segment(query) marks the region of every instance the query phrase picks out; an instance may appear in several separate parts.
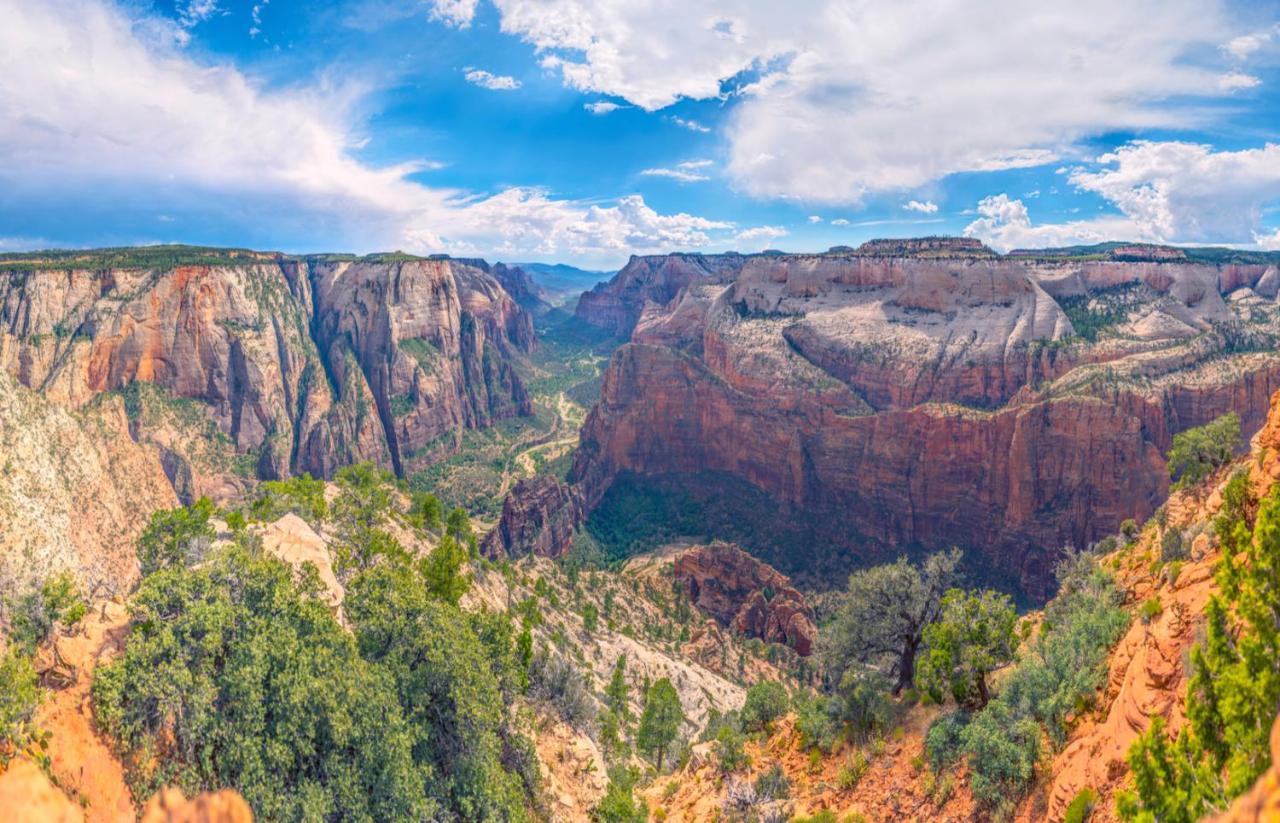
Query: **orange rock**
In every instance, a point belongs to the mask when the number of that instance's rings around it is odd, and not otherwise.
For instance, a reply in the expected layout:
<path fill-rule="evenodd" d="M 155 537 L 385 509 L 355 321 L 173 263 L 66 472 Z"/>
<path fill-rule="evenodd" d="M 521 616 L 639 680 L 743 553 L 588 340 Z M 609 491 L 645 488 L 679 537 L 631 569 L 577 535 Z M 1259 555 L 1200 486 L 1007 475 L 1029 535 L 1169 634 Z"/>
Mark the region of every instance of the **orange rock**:
<path fill-rule="evenodd" d="M 167 788 L 153 796 L 146 806 L 140 819 L 142 823 L 252 823 L 253 817 L 251 809 L 241 796 L 233 790 L 225 789 L 212 793 L 203 793 L 188 801 L 178 789 Z"/>
<path fill-rule="evenodd" d="M 5 819 L 11 823 L 80 823 L 85 820 L 81 809 L 56 788 L 38 766 L 26 760 L 16 760 L 0 776 L 0 805 Z"/>

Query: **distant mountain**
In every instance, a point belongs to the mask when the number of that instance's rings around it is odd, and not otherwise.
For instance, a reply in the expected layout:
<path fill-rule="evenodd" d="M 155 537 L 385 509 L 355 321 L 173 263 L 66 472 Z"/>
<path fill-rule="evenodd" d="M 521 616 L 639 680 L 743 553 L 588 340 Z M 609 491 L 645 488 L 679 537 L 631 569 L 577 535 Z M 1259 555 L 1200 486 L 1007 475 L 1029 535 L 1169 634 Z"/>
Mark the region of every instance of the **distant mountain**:
<path fill-rule="evenodd" d="M 581 292 L 589 290 L 599 283 L 611 278 L 616 272 L 606 271 L 585 270 L 565 264 L 527 263 L 514 263 L 510 266 L 521 268 L 529 272 L 535 283 L 543 288 L 553 304 L 560 305 L 577 297 Z"/>

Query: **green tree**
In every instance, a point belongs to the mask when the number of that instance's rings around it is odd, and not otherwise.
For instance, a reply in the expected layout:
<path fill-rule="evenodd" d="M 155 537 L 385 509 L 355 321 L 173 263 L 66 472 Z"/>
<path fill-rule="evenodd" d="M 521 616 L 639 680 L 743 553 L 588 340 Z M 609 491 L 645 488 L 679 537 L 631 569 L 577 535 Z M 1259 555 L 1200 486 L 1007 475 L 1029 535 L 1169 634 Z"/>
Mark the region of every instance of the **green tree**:
<path fill-rule="evenodd" d="M 408 516 L 411 523 L 420 529 L 436 531 L 443 525 L 443 505 L 441 501 L 435 494 L 419 491 L 415 491 L 412 496 Z"/>
<path fill-rule="evenodd" d="M 634 788 L 639 776 L 636 771 L 625 766 L 617 766 L 609 770 L 609 783 L 605 794 L 591 812 L 592 819 L 597 823 L 648 823 L 649 811 L 645 802 L 634 797 Z"/>
<path fill-rule="evenodd" d="M 605 689 L 606 703 L 609 710 L 618 718 L 624 732 L 629 726 L 632 718 L 629 701 L 629 689 L 626 679 L 626 658 L 624 654 L 620 654 L 616 660 L 612 672 L 610 680 Z"/>
<path fill-rule="evenodd" d="M 57 625 L 73 626 L 86 614 L 88 605 L 70 572 L 63 572 L 45 580 L 38 589 L 14 600 L 7 608 L 12 629 L 12 640 L 29 653 L 35 650 L 36 646 L 48 639 Z"/>
<path fill-rule="evenodd" d="M 325 481 L 311 477 L 308 472 L 299 476 L 281 480 L 266 481 L 259 484 L 256 495 L 249 509 L 250 516 L 257 521 L 273 521 L 286 514 L 293 513 L 314 525 L 322 522 L 328 517 L 328 507 L 325 497 Z"/>
<path fill-rule="evenodd" d="M 1135 792 L 1121 798 L 1117 809 L 1125 820 L 1193 821 L 1221 807 L 1250 787 L 1272 762 L 1268 738 L 1280 700 L 1280 565 L 1280 485 L 1274 486 L 1259 508 L 1251 537 L 1244 519 L 1250 506 L 1245 480 L 1231 479 L 1216 526 L 1223 550 L 1217 576 L 1221 593 L 1211 598 L 1205 609 L 1205 640 L 1192 649 L 1191 670 L 1184 704 L 1188 722 L 1175 740 L 1170 740 L 1162 725 L 1156 723 L 1136 741 L 1127 758 L 1135 776 Z M 1243 552 L 1243 563 L 1234 556 Z"/>
<path fill-rule="evenodd" d="M 913 682 L 918 651 L 922 642 L 924 629 L 938 618 L 944 593 L 956 582 L 961 554 L 958 550 L 931 555 L 919 568 L 900 558 L 897 562 L 854 573 L 849 579 L 844 601 L 829 630 L 823 631 L 821 652 L 830 682 L 838 684 L 850 668 L 877 667 L 894 679 L 893 692 L 898 693 Z"/>
<path fill-rule="evenodd" d="M 334 503 L 333 514 L 340 532 L 349 543 L 360 542 L 368 532 L 382 525 L 391 507 L 391 484 L 394 478 L 368 461 L 340 468 L 334 477 L 339 489 L 339 494 Z"/>
<path fill-rule="evenodd" d="M 644 706 L 636 736 L 636 747 L 653 758 L 660 772 L 662 769 L 665 754 L 678 735 L 679 729 L 685 718 L 678 693 L 668 678 L 663 677 L 655 682 L 647 689 Z"/>
<path fill-rule="evenodd" d="M 1240 420 L 1233 411 L 1203 426 L 1192 428 L 1175 435 L 1167 457 L 1170 476 L 1175 482 L 1176 488 L 1194 485 L 1216 469 L 1230 461 L 1241 440 Z"/>
<path fill-rule="evenodd" d="M 917 680 L 922 690 L 939 702 L 947 691 L 965 708 L 982 708 L 991 700 L 987 677 L 996 668 L 1012 660 L 1017 644 L 1017 615 L 1009 596 L 994 591 L 970 592 L 954 589 L 943 596 L 940 619 L 926 627 L 923 638 L 926 649 L 918 667 Z"/>
<path fill-rule="evenodd" d="M 727 773 L 738 771 L 750 765 L 750 760 L 745 750 L 745 739 L 742 733 L 731 725 L 726 725 L 721 727 L 715 739 L 715 748 L 721 771 Z"/>
<path fill-rule="evenodd" d="M 782 684 L 770 679 L 753 684 L 748 688 L 741 714 L 743 724 L 746 729 L 755 731 L 769 728 L 777 718 L 781 717 L 787 710 L 789 702 L 786 692 Z"/>
<path fill-rule="evenodd" d="M 176 784 L 189 794 L 231 785 L 244 795 L 259 818 L 271 820 L 360 819 L 419 819 L 439 810 L 423 790 L 428 771 L 414 761 L 410 732 L 390 677 L 360 658 L 353 637 L 343 629 L 320 599 L 322 588 L 313 570 L 298 583 L 291 568 L 277 560 L 232 549 L 193 569 L 175 565 L 146 577 L 131 604 L 131 624 L 123 653 L 115 661 L 98 669 L 91 689 L 96 719 L 124 752 L 134 796 L 148 796 L 163 786 Z"/>
<path fill-rule="evenodd" d="M 154 512 L 137 542 L 137 553 L 143 576 L 148 575 L 165 568 L 184 565 L 200 559 L 215 535 L 215 531 L 209 521 L 215 510 L 213 503 L 206 497 L 202 497 L 190 506 Z"/>
<path fill-rule="evenodd" d="M 471 586 L 471 578 L 463 572 L 467 559 L 467 554 L 453 537 L 446 535 L 422 562 L 422 577 L 429 593 L 438 599 L 456 606 Z"/>

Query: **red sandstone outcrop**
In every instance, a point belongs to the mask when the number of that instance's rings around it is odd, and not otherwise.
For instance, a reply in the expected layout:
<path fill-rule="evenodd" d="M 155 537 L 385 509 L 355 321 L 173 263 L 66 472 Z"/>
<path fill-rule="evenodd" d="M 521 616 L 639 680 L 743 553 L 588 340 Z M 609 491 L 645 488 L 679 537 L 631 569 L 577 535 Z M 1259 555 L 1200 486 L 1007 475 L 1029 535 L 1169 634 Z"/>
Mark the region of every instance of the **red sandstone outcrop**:
<path fill-rule="evenodd" d="M 529 479 L 521 480 L 504 500 L 503 509 L 498 525 L 485 536 L 481 550 L 490 558 L 523 556 L 530 554 L 553 558 L 560 557 L 569 547 L 575 527 L 581 523 L 584 516 L 581 496 L 576 489 L 550 476 L 540 476 Z"/>
<path fill-rule="evenodd" d="M 126 389 L 136 381 L 153 384 L 169 398 L 200 401 L 214 427 L 255 474 L 269 478 L 305 471 L 324 476 L 345 463 L 366 459 L 407 472 L 454 450 L 464 427 L 483 427 L 502 417 L 530 413 L 530 400 L 511 362 L 535 344 L 531 320 L 480 262 L 417 258 L 305 259 L 259 254 L 249 258 L 158 268 L 91 268 L 91 259 L 72 264 L 46 261 L 0 271 L 0 365 L 22 383 L 65 405 L 80 408 L 103 392 Z M 194 446 L 169 430 L 132 432 L 162 448 L 167 469 L 181 491 L 198 448 L 211 448 L 211 437 L 202 434 Z M 221 487 L 204 476 L 205 486 L 188 489 L 189 494 L 215 492 Z"/>
<path fill-rule="evenodd" d="M 675 579 L 682 584 L 696 607 L 739 634 L 788 645 L 802 655 L 810 654 L 817 635 L 814 612 L 801 593 L 791 586 L 789 578 L 733 545 L 718 542 L 686 550 L 674 559 L 673 572 Z"/>

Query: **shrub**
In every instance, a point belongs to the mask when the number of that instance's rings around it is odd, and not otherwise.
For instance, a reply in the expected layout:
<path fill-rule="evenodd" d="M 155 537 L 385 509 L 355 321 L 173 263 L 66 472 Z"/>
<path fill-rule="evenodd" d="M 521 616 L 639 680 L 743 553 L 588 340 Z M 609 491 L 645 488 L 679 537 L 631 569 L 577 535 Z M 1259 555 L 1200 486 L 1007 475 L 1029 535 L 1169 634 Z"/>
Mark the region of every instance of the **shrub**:
<path fill-rule="evenodd" d="M 845 673 L 837 690 L 836 703 L 839 713 L 838 717 L 853 737 L 865 740 L 870 734 L 885 726 L 892 710 L 887 695 L 887 685 L 874 670 L 849 668 Z"/>
<path fill-rule="evenodd" d="M 750 760 L 745 751 L 745 738 L 740 732 L 728 725 L 721 727 L 717 734 L 714 745 L 721 772 L 730 773 L 746 768 L 750 765 Z"/>
<path fill-rule="evenodd" d="M 849 791 L 856 787 L 869 768 L 869 763 L 864 753 L 860 750 L 855 750 L 841 767 L 837 774 L 836 781 L 838 788 L 843 791 Z"/>
<path fill-rule="evenodd" d="M 1120 533 L 1126 538 L 1131 540 L 1139 534 L 1140 530 L 1136 520 L 1130 518 L 1123 521 L 1120 525 Z"/>
<path fill-rule="evenodd" d="M 1139 609 L 1139 614 L 1143 623 L 1149 623 L 1157 617 L 1163 612 L 1163 607 L 1158 597 L 1152 597 L 1142 603 Z"/>
<path fill-rule="evenodd" d="M 649 816 L 648 806 L 642 801 L 634 797 L 633 790 L 639 776 L 635 770 L 619 766 L 609 770 L 609 783 L 605 794 L 596 806 L 592 809 L 591 816 L 596 823 L 647 823 Z"/>
<path fill-rule="evenodd" d="M 0 657 L 0 765 L 5 765 L 15 755 L 21 752 L 39 736 L 31 723 L 40 698 L 37 675 L 30 658 L 16 649 L 11 648 Z"/>
<path fill-rule="evenodd" d="M 939 771 L 957 761 L 963 752 L 963 732 L 970 720 L 969 715 L 961 710 L 941 715 L 932 722 L 925 736 L 925 750 L 934 771 Z"/>
<path fill-rule="evenodd" d="M 1171 527 L 1166 529 L 1161 539 L 1161 549 L 1160 560 L 1164 563 L 1186 559 L 1188 553 L 1183 536 L 1182 531 L 1177 528 Z"/>
<path fill-rule="evenodd" d="M 830 700 L 820 695 L 808 697 L 799 694 L 794 701 L 796 716 L 795 726 L 801 737 L 801 743 L 804 748 L 813 748 L 829 754 L 837 742 L 839 734 L 839 715 L 840 703 L 835 700 Z"/>
<path fill-rule="evenodd" d="M 325 484 L 323 480 L 312 478 L 309 473 L 283 480 L 266 481 L 259 484 L 256 496 L 249 509 L 250 517 L 260 521 L 273 521 L 286 514 L 292 512 L 313 525 L 324 521 L 328 515 L 328 506 L 325 499 Z"/>
<path fill-rule="evenodd" d="M 775 763 L 772 767 L 758 776 L 754 785 L 757 795 L 767 800 L 783 800 L 788 798 L 790 793 L 790 783 L 781 765 Z"/>
<path fill-rule="evenodd" d="M 435 531 L 440 529 L 443 524 L 443 503 L 436 495 L 421 491 L 415 491 L 412 495 L 409 509 L 407 515 L 409 522 L 419 529 Z"/>
<path fill-rule="evenodd" d="M 772 726 L 773 722 L 787 711 L 789 701 L 784 687 L 776 681 L 761 681 L 749 686 L 741 713 L 744 728 L 754 731 L 763 730 Z"/>
<path fill-rule="evenodd" d="M 529 670 L 530 696 L 543 701 L 552 707 L 566 723 L 579 729 L 584 728 L 596 718 L 596 709 L 594 700 L 586 689 L 584 675 L 567 659 L 558 655 L 553 655 L 543 650 L 535 654 Z"/>
<path fill-rule="evenodd" d="M 137 540 L 137 553 L 143 576 L 148 575 L 165 568 L 190 564 L 202 558 L 215 534 L 209 520 L 214 512 L 214 506 L 207 497 L 203 497 L 191 506 L 153 512 L 147 526 Z"/>
<path fill-rule="evenodd" d="M 1196 484 L 1213 471 L 1230 461 L 1241 440 L 1240 420 L 1235 413 L 1229 413 L 1203 426 L 1189 429 L 1174 436 L 1167 458 L 1170 477 L 1176 481 L 1174 487 L 1180 488 Z"/>
<path fill-rule="evenodd" d="M 467 561 L 467 553 L 455 538 L 446 535 L 421 563 L 422 578 L 427 591 L 437 599 L 456 606 L 471 586 L 471 578 L 464 573 L 463 569 Z"/>
<path fill-rule="evenodd" d="M 927 650 L 917 669 L 917 683 L 939 703 L 947 691 L 963 706 L 980 708 L 986 704 L 990 698 L 987 677 L 992 670 L 1012 660 L 1016 644 L 1017 615 L 1008 596 L 994 591 L 969 592 L 953 589 L 944 596 L 940 619 L 925 629 L 924 640 Z"/>
<path fill-rule="evenodd" d="M 1090 816 L 1098 800 L 1097 792 L 1090 787 L 1085 787 L 1076 794 L 1064 812 L 1063 823 L 1086 823 Z"/>
<path fill-rule="evenodd" d="M 1035 763 L 1039 755 L 1040 729 L 1033 719 L 1019 716 L 1003 701 L 994 701 L 974 717 L 961 735 L 970 770 L 970 785 L 975 799 L 990 807 L 1005 799 L 1018 797 L 1032 777 Z"/>
<path fill-rule="evenodd" d="M 29 652 L 49 638 L 57 625 L 72 626 L 86 615 L 88 606 L 73 578 L 69 572 L 64 572 L 49 578 L 35 591 L 16 599 L 9 607 L 13 642 Z"/>

